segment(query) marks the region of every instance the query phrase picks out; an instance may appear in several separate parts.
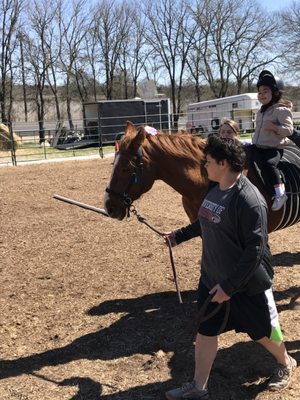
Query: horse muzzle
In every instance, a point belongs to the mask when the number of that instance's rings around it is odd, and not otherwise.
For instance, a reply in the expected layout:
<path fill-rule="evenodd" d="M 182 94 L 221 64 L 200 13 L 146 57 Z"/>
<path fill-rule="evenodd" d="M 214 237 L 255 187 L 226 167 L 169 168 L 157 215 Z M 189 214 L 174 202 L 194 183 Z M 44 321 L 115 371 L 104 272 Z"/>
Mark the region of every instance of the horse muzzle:
<path fill-rule="evenodd" d="M 119 220 L 123 220 L 127 214 L 127 210 L 128 208 L 126 205 L 122 200 L 118 199 L 112 199 L 110 195 L 107 193 L 105 193 L 104 198 L 104 207 L 109 217 Z"/>

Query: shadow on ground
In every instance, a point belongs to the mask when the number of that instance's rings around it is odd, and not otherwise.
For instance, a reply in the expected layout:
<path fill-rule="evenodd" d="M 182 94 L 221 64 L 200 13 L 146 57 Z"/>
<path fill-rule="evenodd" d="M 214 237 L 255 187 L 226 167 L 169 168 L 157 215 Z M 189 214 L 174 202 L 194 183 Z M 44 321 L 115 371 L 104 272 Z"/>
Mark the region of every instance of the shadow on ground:
<path fill-rule="evenodd" d="M 172 354 L 167 362 L 171 372 L 172 380 L 162 383 L 152 383 L 145 386 L 133 388 L 127 391 L 108 395 L 102 395 L 102 388 L 105 382 L 96 382 L 92 379 L 75 376 L 55 383 L 60 386 L 78 386 L 78 393 L 69 400 L 126 399 L 155 399 L 164 398 L 163 394 L 166 390 L 191 378 L 193 370 L 193 355 L 191 350 L 186 356 L 173 354 L 174 344 L 179 335 L 185 328 L 190 318 L 183 315 L 175 301 L 176 294 L 169 292 L 148 295 L 135 299 L 120 299 L 112 301 L 107 301 L 89 310 L 88 315 L 99 316 L 111 313 L 126 312 L 127 314 L 107 328 L 80 337 L 66 346 L 41 353 L 13 360 L 0 360 L 0 379 L 31 373 L 41 379 L 52 381 L 37 372 L 44 367 L 67 363 L 79 359 L 100 360 L 112 360 L 131 356 L 135 354 L 147 354 L 152 357 L 153 366 L 157 363 L 156 352 L 163 350 L 166 354 Z M 275 363 L 267 353 L 257 344 L 250 342 L 242 342 L 219 351 L 212 373 L 210 381 L 212 399 L 224 400 L 233 399 L 254 399 L 257 394 L 266 388 L 266 379 L 271 373 Z M 194 292 L 183 292 L 187 314 L 191 315 L 195 311 Z M 294 356 L 300 362 L 300 341 L 287 342 L 288 349 L 295 351 Z M 151 378 L 151 361 L 147 368 Z"/>

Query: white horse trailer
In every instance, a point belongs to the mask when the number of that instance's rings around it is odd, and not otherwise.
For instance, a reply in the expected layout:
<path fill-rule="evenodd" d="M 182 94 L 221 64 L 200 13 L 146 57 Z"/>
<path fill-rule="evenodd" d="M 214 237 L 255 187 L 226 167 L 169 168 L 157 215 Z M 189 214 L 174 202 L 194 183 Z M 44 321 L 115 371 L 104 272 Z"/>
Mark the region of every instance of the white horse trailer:
<path fill-rule="evenodd" d="M 257 98 L 257 93 L 246 93 L 244 94 L 237 95 L 211 100 L 189 104 L 187 110 L 187 123 L 186 127 L 189 132 L 195 134 L 202 134 L 206 135 L 210 133 L 216 133 L 218 130 L 222 119 L 227 118 L 235 120 L 239 125 L 241 132 L 252 132 L 255 128 L 255 123 L 257 111 L 260 109 L 260 104 Z"/>

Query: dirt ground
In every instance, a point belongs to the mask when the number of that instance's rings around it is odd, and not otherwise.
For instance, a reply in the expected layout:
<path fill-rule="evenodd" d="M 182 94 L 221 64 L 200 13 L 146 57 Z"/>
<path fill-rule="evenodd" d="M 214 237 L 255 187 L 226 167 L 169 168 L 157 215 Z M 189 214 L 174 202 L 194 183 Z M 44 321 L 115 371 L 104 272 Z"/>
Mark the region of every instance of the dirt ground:
<path fill-rule="evenodd" d="M 165 391 L 191 378 L 193 370 L 193 351 L 180 356 L 174 354 L 174 343 L 191 318 L 184 315 L 177 299 L 168 252 L 161 238 L 134 217 L 122 222 L 52 199 L 55 193 L 102 208 L 103 193 L 111 171 L 112 159 L 108 157 L 102 160 L 74 161 L 0 168 L 0 267 L 1 277 L 0 400 L 96 400 L 100 399 L 121 400 L 146 400 L 163 399 Z M 274 360 L 260 347 L 242 334 L 227 333 L 221 336 L 219 352 L 213 368 L 209 384 L 212 400 L 288 399 L 300 399 L 300 369 L 298 368 L 291 386 L 280 394 L 271 394 L 266 389 L 267 381 L 275 365 Z M 270 243 L 274 258 L 275 273 L 274 290 L 288 350 L 300 362 L 300 310 L 289 310 L 288 303 L 300 284 L 300 224 L 270 235 Z M 162 182 L 157 182 L 151 190 L 135 203 L 138 212 L 147 218 L 150 224 L 163 231 L 173 229 L 189 222 L 181 206 L 180 196 Z M 186 313 L 190 316 L 195 309 L 195 290 L 199 277 L 200 239 L 195 239 L 174 249 L 174 258 Z"/>

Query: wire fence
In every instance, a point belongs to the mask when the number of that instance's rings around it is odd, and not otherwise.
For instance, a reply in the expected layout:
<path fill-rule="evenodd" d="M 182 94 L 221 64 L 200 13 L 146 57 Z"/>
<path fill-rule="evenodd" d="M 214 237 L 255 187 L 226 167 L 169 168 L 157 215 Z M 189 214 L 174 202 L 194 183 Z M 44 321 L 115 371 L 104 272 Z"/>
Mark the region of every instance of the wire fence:
<path fill-rule="evenodd" d="M 12 123 L 10 127 L 0 124 L 0 165 L 19 165 L 23 163 L 36 162 L 65 159 L 70 159 L 76 157 L 103 157 L 106 153 L 114 152 L 114 141 L 108 143 L 104 146 L 98 136 L 90 137 L 90 140 L 83 140 L 84 133 L 82 125 L 77 125 L 72 129 L 66 128 L 63 124 L 51 123 L 49 122 L 43 130 L 39 129 L 37 124 L 31 123 Z"/>
<path fill-rule="evenodd" d="M 131 115 L 127 117 L 122 115 L 122 125 L 115 116 L 114 123 L 109 118 L 102 118 L 98 121 L 93 118 L 87 118 L 83 121 L 73 121 L 71 129 L 69 124 L 61 122 L 48 122 L 44 124 L 43 129 L 39 128 L 38 123 L 12 123 L 8 126 L 0 123 L 0 165 L 19 165 L 23 163 L 33 162 L 37 162 L 78 157 L 103 157 L 105 154 L 114 152 L 115 143 L 119 140 L 124 133 L 126 125 L 126 120 L 130 120 L 141 119 L 141 116 Z M 180 123 L 180 128 L 185 129 L 185 120 L 183 116 Z M 170 133 L 172 132 L 171 126 L 168 122 L 165 129 Z M 157 128 L 162 124 L 159 121 Z M 135 125 L 141 125 L 141 123 L 135 123 Z"/>
<path fill-rule="evenodd" d="M 171 134 L 185 129 L 190 133 L 204 137 L 211 133 L 217 133 L 222 117 L 232 118 L 232 110 L 226 109 L 206 109 L 202 111 L 196 106 L 185 114 L 181 114 L 175 129 L 171 122 L 173 116 L 160 114 L 158 119 L 155 123 L 155 118 L 149 114 L 145 116 L 138 115 L 122 116 L 120 122 L 118 116 L 111 120 L 107 118 L 95 119 L 95 117 L 72 121 L 72 128 L 68 123 L 53 121 L 44 123 L 42 129 L 37 122 L 13 122 L 8 126 L 0 123 L 0 166 L 11 165 L 15 166 L 24 163 L 30 163 L 54 160 L 71 159 L 75 157 L 102 157 L 106 154 L 114 152 L 115 142 L 119 140 L 123 134 L 126 126 L 126 120 L 132 120 L 135 125 L 140 125 L 140 119 L 144 118 L 151 125 L 158 129 L 162 126 L 162 121 L 166 121 L 164 131 Z M 239 110 L 239 114 L 235 111 L 235 119 L 241 130 L 242 138 L 251 140 L 255 125 L 254 113 L 247 110 Z M 300 118 L 294 118 L 294 124 L 297 130 L 300 126 Z"/>

